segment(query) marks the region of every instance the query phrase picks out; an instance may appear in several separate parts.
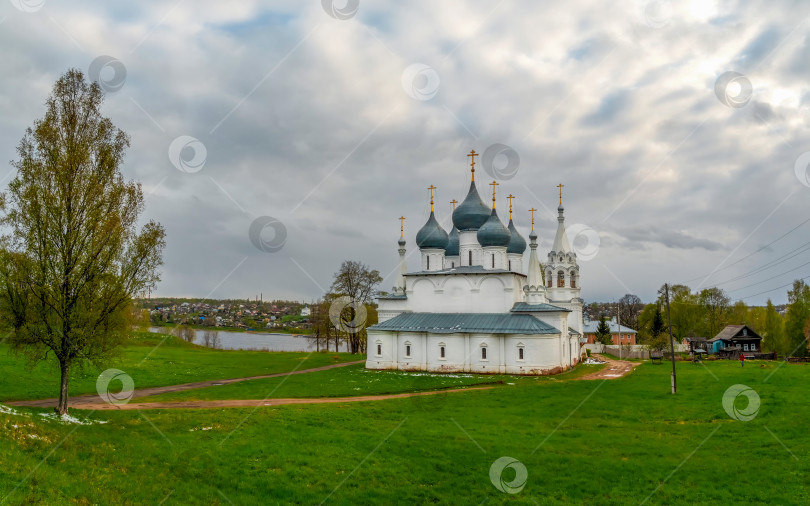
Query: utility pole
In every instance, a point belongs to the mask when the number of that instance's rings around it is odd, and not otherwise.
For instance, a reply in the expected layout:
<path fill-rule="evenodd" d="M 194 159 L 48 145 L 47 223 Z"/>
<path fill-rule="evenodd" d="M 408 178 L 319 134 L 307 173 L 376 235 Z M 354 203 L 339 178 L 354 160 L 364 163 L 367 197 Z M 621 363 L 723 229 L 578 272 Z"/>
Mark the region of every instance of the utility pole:
<path fill-rule="evenodd" d="M 622 337 L 621 333 L 620 312 L 620 303 L 617 303 L 617 320 L 618 336 L 619 356 L 620 360 L 622 358 L 622 354 L 621 341 Z"/>
<path fill-rule="evenodd" d="M 671 376 L 672 394 L 675 394 L 677 390 L 676 381 L 676 374 L 674 354 L 674 343 L 672 334 L 671 321 L 668 284 L 665 284 L 665 298 L 667 309 L 668 323 L 671 351 L 672 371 Z"/>

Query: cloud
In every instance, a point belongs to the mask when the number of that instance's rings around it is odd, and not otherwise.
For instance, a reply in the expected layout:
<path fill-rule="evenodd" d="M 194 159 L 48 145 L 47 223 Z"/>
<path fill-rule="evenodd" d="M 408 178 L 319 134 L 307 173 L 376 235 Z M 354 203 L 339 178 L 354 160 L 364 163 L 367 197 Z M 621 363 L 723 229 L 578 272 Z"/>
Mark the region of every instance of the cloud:
<path fill-rule="evenodd" d="M 781 2 L 673 2 L 665 23 L 650 23 L 635 1 L 599 4 L 580 0 L 566 3 L 413 2 L 394 6 L 362 1 L 357 16 L 342 22 L 326 14 L 318 2 L 243 2 L 233 5 L 220 2 L 111 4 L 47 2 L 38 13 L 22 13 L 8 3 L 0 9 L 0 49 L 5 69 L 0 81 L 0 154 L 10 161 L 25 128 L 43 114 L 43 103 L 53 82 L 70 66 L 86 70 L 96 56 L 110 55 L 125 63 L 128 77 L 121 91 L 107 98 L 105 113 L 133 139 L 122 171 L 151 193 L 144 215 L 167 226 L 166 264 L 159 294 L 237 296 L 317 298 L 344 259 L 358 259 L 386 274 L 397 266 L 398 217 L 405 214 L 408 249 L 428 213 L 427 186 L 437 185 L 437 217 L 447 219 L 451 199 L 462 200 L 469 183 L 467 152 L 501 142 L 517 150 L 522 163 L 514 179 L 502 182 L 499 195 L 516 194 L 516 225 L 528 235 L 528 208 L 537 207 L 541 248 L 549 248 L 556 224 L 556 184 L 564 182 L 567 223 L 585 223 L 606 235 L 598 257 L 582 269 L 583 296 L 590 301 L 614 298 L 616 278 L 648 300 L 662 283 L 706 273 L 730 255 L 734 261 L 787 231 L 808 213 L 806 188 L 794 176 L 793 163 L 808 147 L 806 60 L 808 38 L 796 24 L 810 13 L 810 5 Z M 202 171 L 182 174 L 168 161 L 168 145 L 182 134 L 200 139 L 208 153 Z M 728 69 L 743 73 L 753 84 L 753 99 L 739 110 L 723 105 L 714 94 L 715 79 Z M 289 239 L 278 253 L 258 252 L 248 238 L 249 225 L 259 216 L 272 216 L 286 225 Z M 430 101 L 415 100 L 402 89 L 402 72 L 414 62 L 431 66 L 439 77 L 439 90 Z M 766 250 L 733 268 L 739 275 L 783 250 Z M 788 249 L 800 239 L 792 235 L 782 241 Z"/>

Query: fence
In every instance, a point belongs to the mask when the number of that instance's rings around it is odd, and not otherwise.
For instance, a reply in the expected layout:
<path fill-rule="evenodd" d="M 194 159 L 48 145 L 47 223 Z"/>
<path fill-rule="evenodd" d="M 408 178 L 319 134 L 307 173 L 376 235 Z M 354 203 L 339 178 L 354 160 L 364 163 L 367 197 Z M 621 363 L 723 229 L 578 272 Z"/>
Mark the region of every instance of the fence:
<path fill-rule="evenodd" d="M 608 353 L 615 356 L 623 358 L 644 359 L 649 359 L 650 355 L 649 350 L 643 345 L 624 345 L 620 346 L 614 345 L 604 345 L 600 343 L 584 344 L 585 349 L 590 349 L 592 353 Z M 675 353 L 688 351 L 688 346 L 681 343 L 675 343 Z M 669 347 L 664 351 L 669 354 Z"/>

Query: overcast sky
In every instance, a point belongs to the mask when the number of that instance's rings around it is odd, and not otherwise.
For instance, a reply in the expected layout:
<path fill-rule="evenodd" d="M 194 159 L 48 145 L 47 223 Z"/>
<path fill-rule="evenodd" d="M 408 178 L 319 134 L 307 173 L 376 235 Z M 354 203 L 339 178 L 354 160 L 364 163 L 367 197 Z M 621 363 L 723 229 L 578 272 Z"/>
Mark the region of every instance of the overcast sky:
<path fill-rule="evenodd" d="M 468 151 L 499 153 L 488 168 L 480 161 L 476 174 L 482 196 L 497 177 L 500 215 L 505 220 L 505 194 L 515 194 L 515 223 L 526 238 L 530 228 L 529 208 L 536 207 L 542 259 L 550 247 L 556 225 L 557 185 L 563 183 L 567 225 L 580 255 L 582 294 L 586 301 L 610 301 L 630 292 L 649 302 L 664 282 L 720 287 L 750 303 L 785 302 L 785 288 L 762 293 L 810 274 L 805 244 L 810 234 L 810 209 L 808 101 L 810 3 L 803 1 L 716 2 L 709 0 L 650 2 L 429 1 L 400 3 L 364 0 L 251 2 L 193 1 L 96 2 L 41 0 L 11 0 L 0 3 L 0 159 L 12 160 L 24 129 L 44 114 L 43 104 L 55 80 L 70 67 L 80 68 L 110 91 L 103 112 L 132 137 L 123 172 L 142 183 L 147 199 L 144 219 L 157 219 L 168 231 L 162 279 L 153 295 L 316 299 L 324 292 L 343 259 L 359 260 L 380 271 L 389 290 L 397 261 L 398 217 L 404 214 L 411 270 L 419 265 L 413 238 L 429 215 L 428 185 L 436 185 L 437 217 L 449 230 L 450 199 L 463 200 L 469 184 Z M 14 176 L 6 164 L 2 187 Z"/>

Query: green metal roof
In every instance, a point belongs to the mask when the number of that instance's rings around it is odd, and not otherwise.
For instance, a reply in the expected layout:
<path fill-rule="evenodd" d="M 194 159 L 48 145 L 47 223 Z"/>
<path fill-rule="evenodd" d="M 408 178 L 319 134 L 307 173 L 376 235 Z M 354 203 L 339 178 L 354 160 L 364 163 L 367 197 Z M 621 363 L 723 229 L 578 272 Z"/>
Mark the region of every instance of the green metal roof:
<path fill-rule="evenodd" d="M 523 302 L 520 302 L 515 304 L 511 310 L 513 312 L 557 312 L 561 311 L 566 312 L 571 312 L 568 309 L 553 305 L 545 303 L 539 304 L 531 304 Z"/>
<path fill-rule="evenodd" d="M 410 332 L 451 333 L 483 333 L 506 334 L 560 334 L 559 330 L 531 315 L 504 313 L 403 313 L 395 317 L 371 327 L 367 330 Z"/>

